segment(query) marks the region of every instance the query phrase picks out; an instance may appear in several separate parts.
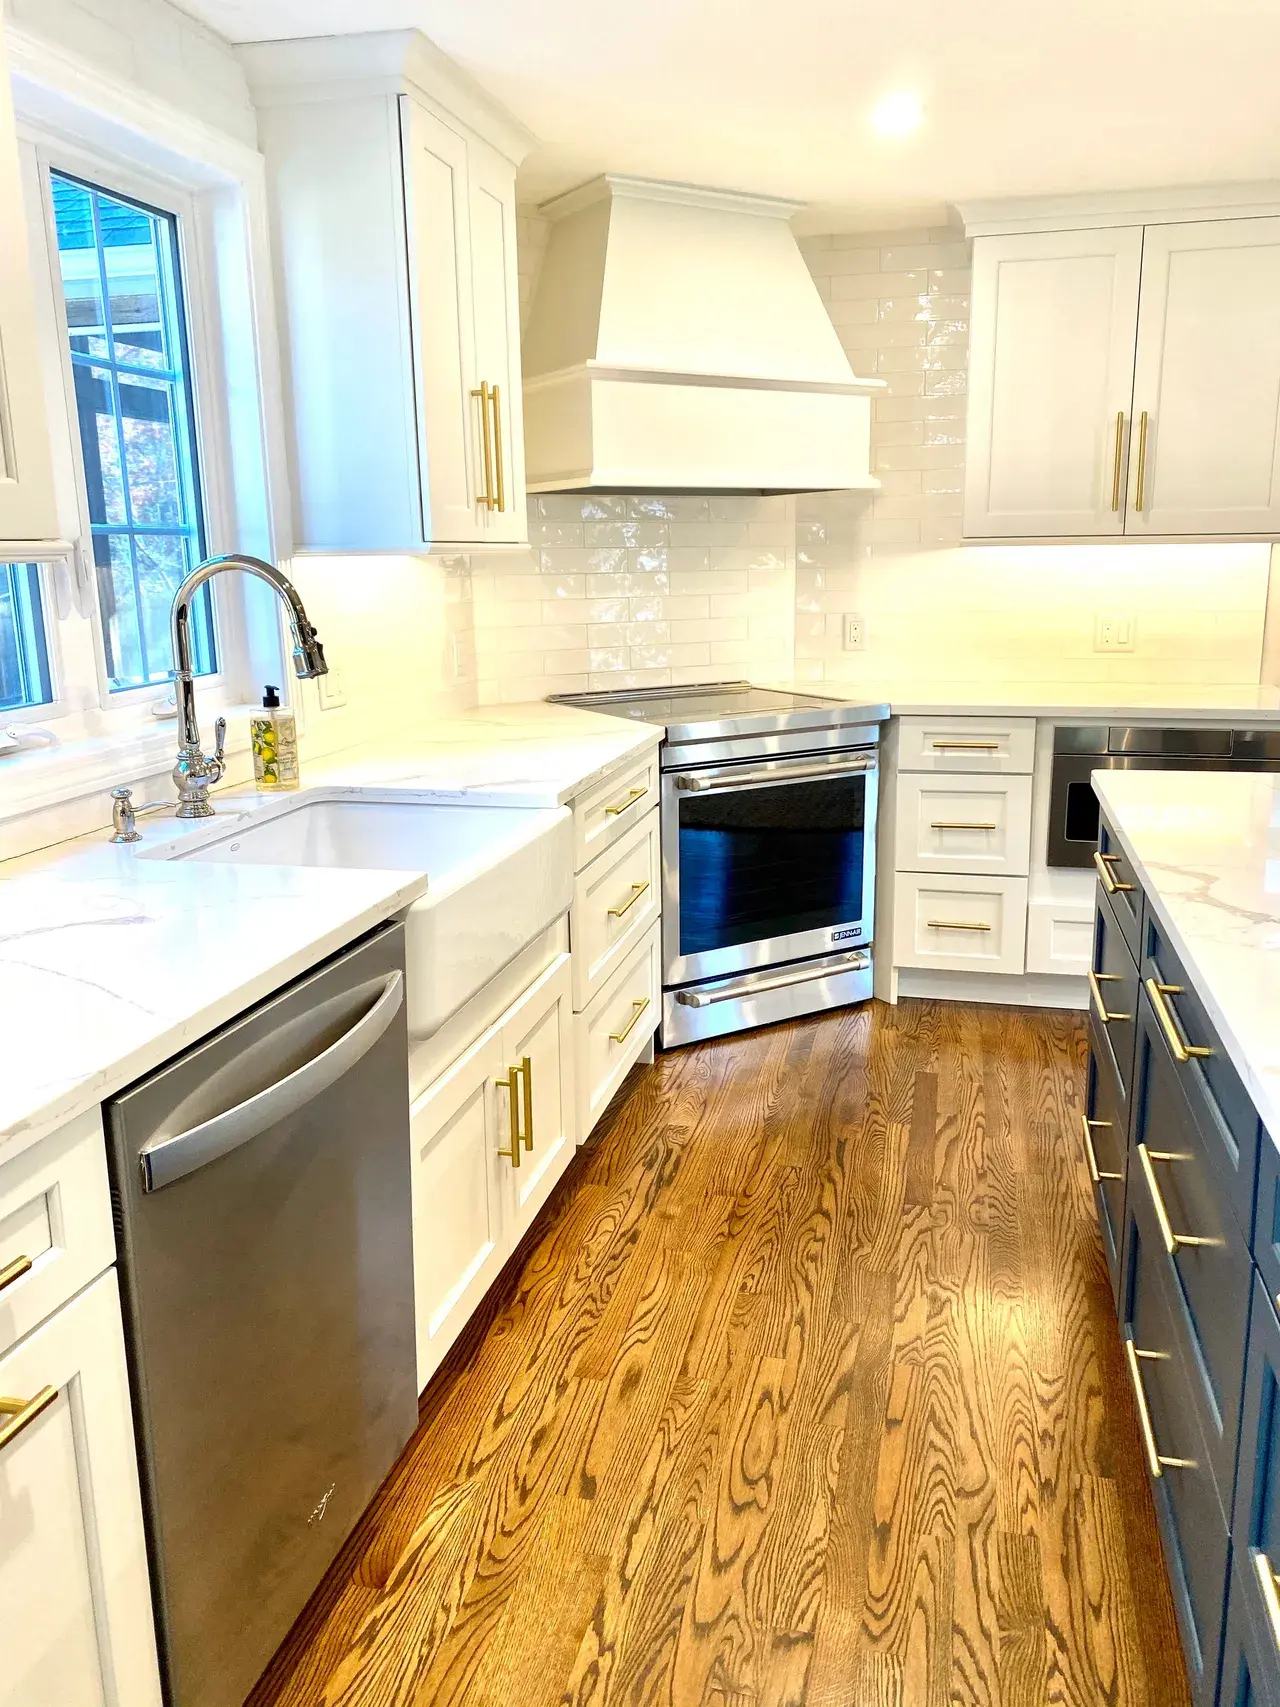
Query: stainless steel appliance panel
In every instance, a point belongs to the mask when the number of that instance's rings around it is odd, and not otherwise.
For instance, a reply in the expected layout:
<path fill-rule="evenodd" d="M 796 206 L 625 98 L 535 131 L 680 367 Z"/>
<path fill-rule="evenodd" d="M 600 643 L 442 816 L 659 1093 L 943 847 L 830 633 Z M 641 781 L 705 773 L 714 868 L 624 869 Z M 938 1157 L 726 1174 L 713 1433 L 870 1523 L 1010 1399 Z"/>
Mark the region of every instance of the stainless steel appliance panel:
<path fill-rule="evenodd" d="M 870 950 L 807 959 L 801 962 L 663 992 L 662 1046 L 668 1048 L 870 1000 L 873 980 Z"/>
<path fill-rule="evenodd" d="M 402 930 L 395 925 L 313 973 L 113 1100 L 108 1107 L 109 1148 L 158 1621 L 168 1698 L 174 1707 L 239 1707 L 417 1424 Z"/>

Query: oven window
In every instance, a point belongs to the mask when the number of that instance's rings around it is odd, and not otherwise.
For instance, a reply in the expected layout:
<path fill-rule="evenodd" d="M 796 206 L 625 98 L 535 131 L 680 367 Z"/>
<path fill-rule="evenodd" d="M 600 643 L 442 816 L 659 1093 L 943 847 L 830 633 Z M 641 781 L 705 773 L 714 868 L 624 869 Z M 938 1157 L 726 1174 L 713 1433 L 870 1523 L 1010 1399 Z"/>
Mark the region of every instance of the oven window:
<path fill-rule="evenodd" d="M 679 902 L 680 954 L 690 955 L 832 926 L 860 923 L 863 910 L 865 776 L 851 776 L 681 797 L 679 804 Z"/>
<path fill-rule="evenodd" d="M 1081 781 L 1068 782 L 1066 789 L 1064 824 L 1064 835 L 1066 840 L 1096 844 L 1099 831 L 1099 804 L 1089 779 Z"/>

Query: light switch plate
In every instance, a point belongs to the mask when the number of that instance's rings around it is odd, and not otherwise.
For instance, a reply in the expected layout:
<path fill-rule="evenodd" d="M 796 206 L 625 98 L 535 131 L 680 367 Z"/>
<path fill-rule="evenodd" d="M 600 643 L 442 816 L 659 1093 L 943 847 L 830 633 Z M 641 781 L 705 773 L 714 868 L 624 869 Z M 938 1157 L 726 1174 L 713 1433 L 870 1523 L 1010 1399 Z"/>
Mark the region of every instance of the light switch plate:
<path fill-rule="evenodd" d="M 332 710 L 346 705 L 345 681 L 341 668 L 331 664 L 327 673 L 316 679 L 321 710 Z"/>
<path fill-rule="evenodd" d="M 849 651 L 861 651 L 866 649 L 866 629 L 863 617 L 856 613 L 845 613 L 843 620 L 843 649 Z"/>
<path fill-rule="evenodd" d="M 1136 614 L 1131 612 L 1098 612 L 1095 617 L 1094 650 L 1098 652 L 1133 652 L 1135 648 L 1136 630 Z"/>

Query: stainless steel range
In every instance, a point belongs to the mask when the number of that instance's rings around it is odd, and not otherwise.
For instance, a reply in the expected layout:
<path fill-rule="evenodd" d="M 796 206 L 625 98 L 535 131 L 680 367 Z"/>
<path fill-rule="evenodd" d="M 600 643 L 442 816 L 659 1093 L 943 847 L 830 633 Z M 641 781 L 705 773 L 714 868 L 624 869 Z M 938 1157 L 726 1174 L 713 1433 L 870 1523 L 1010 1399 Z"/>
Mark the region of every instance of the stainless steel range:
<path fill-rule="evenodd" d="M 866 999 L 871 997 L 879 725 L 890 715 L 885 705 L 851 705 L 820 697 L 728 682 L 687 687 L 556 696 L 561 703 L 663 725 L 666 737 L 660 752 L 664 986 L 661 1042 L 668 1047 Z"/>

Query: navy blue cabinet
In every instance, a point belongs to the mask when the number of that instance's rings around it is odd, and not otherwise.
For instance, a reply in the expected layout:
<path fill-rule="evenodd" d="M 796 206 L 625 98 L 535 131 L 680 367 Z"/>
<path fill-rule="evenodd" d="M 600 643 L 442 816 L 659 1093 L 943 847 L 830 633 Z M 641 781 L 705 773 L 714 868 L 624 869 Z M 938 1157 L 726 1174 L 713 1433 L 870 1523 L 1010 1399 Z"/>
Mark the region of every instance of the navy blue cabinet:
<path fill-rule="evenodd" d="M 1274 1303 L 1280 1295 L 1280 1146 L 1262 1129 L 1260 1133 L 1258 1175 L 1252 1246 L 1254 1259 L 1266 1289 Z"/>
<path fill-rule="evenodd" d="M 1133 1073 L 1139 977 L 1136 961 L 1113 907 L 1101 891 L 1096 908 L 1092 962 L 1089 975 L 1091 1025 L 1102 1045 L 1102 1052 L 1114 1075 L 1121 1107 L 1127 1112 Z"/>
<path fill-rule="evenodd" d="M 1085 1110 L 1082 1118 L 1082 1142 L 1094 1192 L 1103 1245 L 1111 1277 L 1113 1296 L 1118 1303 L 1128 1157 L 1128 1112 L 1121 1102 L 1097 1029 L 1091 1022 Z"/>
<path fill-rule="evenodd" d="M 1252 1611 L 1247 1580 L 1249 1566 L 1245 1564 L 1243 1576 L 1238 1563 L 1232 1571 L 1221 1665 L 1221 1677 L 1218 1699 L 1220 1707 L 1280 1707 L 1280 1672 L 1274 1635 L 1269 1628 L 1259 1625 Z"/>
<path fill-rule="evenodd" d="M 1276 1697 L 1280 1699 L 1280 1588 L 1275 1575 L 1280 1566 L 1280 1325 L 1273 1300 L 1259 1275 L 1254 1279 L 1246 1381 L 1240 1441 L 1233 1536 L 1238 1583 L 1232 1587 L 1243 1617 L 1254 1632 L 1257 1651 L 1249 1675 L 1266 1674 Z"/>

